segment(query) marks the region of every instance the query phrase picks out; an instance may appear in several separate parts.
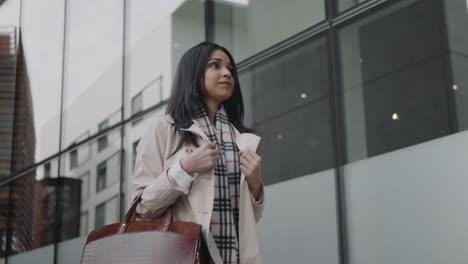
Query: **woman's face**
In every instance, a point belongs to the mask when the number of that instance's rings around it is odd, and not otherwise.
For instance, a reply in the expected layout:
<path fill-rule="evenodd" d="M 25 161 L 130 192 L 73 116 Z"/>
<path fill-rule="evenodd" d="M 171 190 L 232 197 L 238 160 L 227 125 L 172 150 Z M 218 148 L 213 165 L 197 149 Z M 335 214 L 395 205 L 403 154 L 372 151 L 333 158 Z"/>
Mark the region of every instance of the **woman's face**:
<path fill-rule="evenodd" d="M 233 68 L 230 61 L 229 57 L 223 51 L 219 50 L 214 50 L 210 55 L 207 64 L 202 87 L 202 95 L 205 103 L 215 103 L 219 104 L 225 101 L 232 95 L 234 87 L 234 80 L 231 72 Z"/>

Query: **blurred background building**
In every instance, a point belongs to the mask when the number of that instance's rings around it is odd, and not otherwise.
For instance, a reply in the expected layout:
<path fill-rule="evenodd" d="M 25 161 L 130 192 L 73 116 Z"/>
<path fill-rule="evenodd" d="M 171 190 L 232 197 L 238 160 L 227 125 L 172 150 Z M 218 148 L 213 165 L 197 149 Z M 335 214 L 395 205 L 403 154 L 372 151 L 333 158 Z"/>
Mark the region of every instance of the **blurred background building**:
<path fill-rule="evenodd" d="M 262 137 L 259 153 L 264 159 L 263 175 L 266 186 L 266 208 L 258 229 L 265 263 L 334 263 L 338 264 L 397 263 L 467 263 L 468 215 L 463 209 L 468 201 L 468 74 L 468 4 L 466 0 L 150 0 L 129 1 L 122 0 L 2 0 L 0 4 L 0 263 L 79 263 L 86 236 L 94 229 L 118 221 L 129 206 L 136 146 L 143 132 L 156 116 L 164 113 L 178 61 L 186 50 L 204 40 L 217 42 L 231 51 L 237 63 L 246 109 L 245 123 Z"/>

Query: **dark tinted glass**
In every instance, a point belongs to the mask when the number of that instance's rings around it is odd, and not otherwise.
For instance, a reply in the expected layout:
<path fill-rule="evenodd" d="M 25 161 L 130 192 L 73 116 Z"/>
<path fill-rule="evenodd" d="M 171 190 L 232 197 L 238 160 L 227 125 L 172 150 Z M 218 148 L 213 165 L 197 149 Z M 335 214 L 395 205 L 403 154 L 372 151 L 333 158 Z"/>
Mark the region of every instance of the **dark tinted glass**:
<path fill-rule="evenodd" d="M 336 2 L 337 8 L 339 13 L 340 12 L 356 6 L 364 2 L 368 1 L 370 0 L 335 0 Z"/>
<path fill-rule="evenodd" d="M 246 107 L 246 123 L 253 126 L 262 139 L 258 153 L 263 157 L 264 165 L 263 172 L 265 184 L 269 184 L 290 179 L 326 169 L 332 166 L 331 124 L 329 109 L 329 93 L 328 64 L 326 54 L 326 47 L 324 39 L 318 39 L 305 42 L 252 67 L 241 73 L 241 83 L 244 95 Z"/>
<path fill-rule="evenodd" d="M 447 48 L 447 32 L 445 28 L 443 1 L 435 0 L 425 0 L 423 1 L 405 1 L 372 15 L 344 28 L 339 31 L 341 70 L 340 95 L 342 103 L 345 132 L 347 161 L 349 162 L 373 156 L 447 135 L 456 131 L 457 125 L 453 85 L 451 81 L 453 68 Z"/>

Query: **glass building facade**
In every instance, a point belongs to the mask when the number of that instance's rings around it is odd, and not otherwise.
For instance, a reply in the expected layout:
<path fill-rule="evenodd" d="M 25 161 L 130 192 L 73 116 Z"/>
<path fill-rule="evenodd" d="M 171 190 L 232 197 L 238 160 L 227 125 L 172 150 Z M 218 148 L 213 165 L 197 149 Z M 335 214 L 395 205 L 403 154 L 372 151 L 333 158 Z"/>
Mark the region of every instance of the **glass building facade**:
<path fill-rule="evenodd" d="M 263 157 L 266 207 L 258 229 L 264 263 L 334 263 L 338 264 L 403 263 L 467 263 L 468 214 L 464 208 L 468 199 L 468 74 L 468 2 L 464 0 L 181 0 L 98 0 L 0 0 L 0 263 L 79 263 L 87 235 L 96 228 L 119 221 L 129 206 L 136 147 L 143 132 L 156 116 L 164 113 L 178 61 L 186 50 L 204 40 L 216 41 L 232 52 L 238 66 L 246 111 L 245 123 L 263 138 L 258 153 Z"/>

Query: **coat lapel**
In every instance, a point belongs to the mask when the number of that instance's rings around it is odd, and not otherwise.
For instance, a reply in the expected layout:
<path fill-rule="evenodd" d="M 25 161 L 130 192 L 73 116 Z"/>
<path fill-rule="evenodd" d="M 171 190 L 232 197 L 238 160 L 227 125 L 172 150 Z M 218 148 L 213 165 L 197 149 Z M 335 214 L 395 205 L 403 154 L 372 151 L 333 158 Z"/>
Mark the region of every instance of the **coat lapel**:
<path fill-rule="evenodd" d="M 209 203 L 197 195 L 193 196 L 189 194 L 188 198 L 193 209 L 195 209 L 195 214 L 199 213 L 203 215 L 203 222 L 208 221 L 208 225 L 211 217 L 212 203 L 214 199 L 214 185 L 214 181 L 212 181 L 213 184 L 204 184 L 202 185 L 211 188 L 205 191 L 200 190 L 200 195 L 203 194 L 202 196 L 210 194 L 211 203 Z M 241 133 L 234 127 L 235 135 L 235 139 L 239 150 L 246 150 L 251 149 L 252 151 L 256 151 L 258 146 L 261 139 L 260 137 L 254 134 L 250 133 Z M 199 125 L 195 120 L 189 128 L 179 130 L 187 131 L 193 133 L 202 139 L 203 142 L 207 142 L 210 141 Z M 244 173 L 241 173 L 240 190 L 242 190 L 243 183 L 245 182 L 245 177 Z M 214 177 L 214 170 L 209 173 L 211 178 Z M 168 121 L 173 123 L 173 119 L 168 115 Z"/>
<path fill-rule="evenodd" d="M 234 126 L 235 133 L 235 137 L 236 143 L 240 151 L 241 150 L 245 150 L 250 149 L 254 151 L 256 151 L 256 150 L 261 139 L 260 137 L 254 134 L 250 133 L 240 133 Z M 200 137 L 205 141 L 210 141 L 199 125 L 195 120 L 190 127 L 186 129 L 181 129 L 179 130 L 187 131 L 191 132 Z"/>

